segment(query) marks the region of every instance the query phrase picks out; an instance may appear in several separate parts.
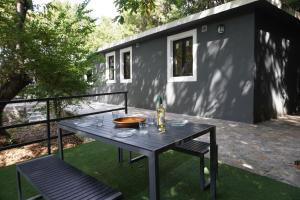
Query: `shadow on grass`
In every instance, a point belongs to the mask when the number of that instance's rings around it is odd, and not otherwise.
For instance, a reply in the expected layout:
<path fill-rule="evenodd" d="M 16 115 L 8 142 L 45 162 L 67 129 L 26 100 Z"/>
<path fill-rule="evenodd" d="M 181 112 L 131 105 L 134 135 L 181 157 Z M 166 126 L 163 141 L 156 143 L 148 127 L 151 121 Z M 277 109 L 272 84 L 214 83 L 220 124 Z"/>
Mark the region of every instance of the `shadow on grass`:
<path fill-rule="evenodd" d="M 148 178 L 147 159 L 141 161 L 130 165 L 125 161 L 121 166 L 117 162 L 117 148 L 97 142 L 91 143 L 82 145 L 65 151 L 65 160 L 88 174 L 121 191 L 124 195 L 124 199 L 133 200 L 148 200 Z M 217 199 L 240 200 L 255 200 L 295 200 L 299 199 L 300 193 L 300 189 L 289 185 L 236 168 L 223 164 L 219 166 L 219 175 L 217 183 L 218 190 L 217 195 Z M 209 199 L 209 190 L 202 192 L 199 187 L 199 158 L 171 151 L 160 155 L 160 187 L 162 200 L 186 200 Z M 0 168 L 0 199 L 7 200 L 16 199 L 15 166 Z M 27 197 L 35 194 L 35 191 L 23 180 L 24 191 Z M 125 158 L 128 159 L 127 152 Z"/>

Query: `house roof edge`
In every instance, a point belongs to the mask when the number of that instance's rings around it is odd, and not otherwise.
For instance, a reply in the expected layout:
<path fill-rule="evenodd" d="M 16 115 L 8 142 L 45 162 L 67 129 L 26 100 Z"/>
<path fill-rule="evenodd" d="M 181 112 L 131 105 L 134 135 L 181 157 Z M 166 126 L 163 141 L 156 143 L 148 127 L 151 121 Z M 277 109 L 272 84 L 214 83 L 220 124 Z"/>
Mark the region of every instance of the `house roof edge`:
<path fill-rule="evenodd" d="M 273 0 L 236 0 L 205 10 L 174 21 L 148 30 L 131 36 L 125 38 L 108 44 L 103 46 L 103 47 L 97 49 L 98 54 L 99 53 L 104 53 L 116 47 L 127 44 L 128 43 L 156 34 L 161 33 L 170 29 L 193 22 L 206 18 L 210 16 L 216 15 L 220 13 L 226 12 L 236 8 L 248 5 L 259 2 L 267 2 L 275 6 L 280 9 L 280 5 L 276 4 Z M 288 13 L 293 16 L 297 18 L 296 15 L 292 15 L 290 10 Z"/>

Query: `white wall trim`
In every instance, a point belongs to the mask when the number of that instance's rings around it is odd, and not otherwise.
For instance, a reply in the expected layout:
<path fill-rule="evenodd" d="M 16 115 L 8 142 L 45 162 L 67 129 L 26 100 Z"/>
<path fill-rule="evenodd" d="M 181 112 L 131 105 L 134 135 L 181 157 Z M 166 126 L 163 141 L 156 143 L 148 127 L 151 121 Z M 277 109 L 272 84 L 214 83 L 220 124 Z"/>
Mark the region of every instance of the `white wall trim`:
<path fill-rule="evenodd" d="M 106 71 L 105 69 L 106 77 L 106 83 L 116 83 L 116 58 L 115 51 L 108 53 L 105 55 L 106 59 Z M 114 80 L 109 80 L 109 59 L 107 59 L 111 56 L 114 56 Z"/>
<path fill-rule="evenodd" d="M 198 46 L 197 39 L 197 29 L 193 29 L 193 30 L 188 31 L 173 35 L 167 37 L 167 78 L 168 82 L 188 82 L 197 81 L 197 50 Z M 185 76 L 177 77 L 173 77 L 173 41 L 189 37 L 193 36 L 193 75 L 191 76 Z"/>
<path fill-rule="evenodd" d="M 133 65 L 132 60 L 133 60 L 132 57 L 133 56 L 132 53 L 132 47 L 126 47 L 128 48 L 121 49 L 120 52 L 120 82 L 123 83 L 131 83 L 132 81 L 133 76 L 131 75 L 133 75 L 132 66 Z M 127 52 L 130 52 L 130 79 L 124 79 L 124 65 L 123 54 Z"/>

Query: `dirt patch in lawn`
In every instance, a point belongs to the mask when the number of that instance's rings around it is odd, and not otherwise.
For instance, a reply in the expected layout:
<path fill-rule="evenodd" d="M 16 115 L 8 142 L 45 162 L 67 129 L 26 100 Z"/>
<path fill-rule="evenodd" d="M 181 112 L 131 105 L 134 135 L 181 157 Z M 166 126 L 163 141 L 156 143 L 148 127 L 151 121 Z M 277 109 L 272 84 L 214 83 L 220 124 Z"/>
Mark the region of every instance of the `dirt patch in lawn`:
<path fill-rule="evenodd" d="M 37 143 L 28 145 L 21 147 L 0 151 L 0 167 L 2 167 L 14 164 L 18 162 L 27 160 L 44 155 L 48 154 L 47 142 Z M 0 147 L 4 147 L 8 145 L 24 143 L 47 138 L 47 128 L 46 124 L 38 124 L 40 125 L 29 126 L 18 128 L 8 130 L 10 137 L 9 139 L 4 136 L 0 137 Z M 73 135 L 70 136 L 66 136 L 63 138 L 64 148 L 70 148 L 83 143 L 83 140 Z M 57 152 L 57 139 L 52 139 L 51 142 L 51 148 L 52 152 Z M 56 132 L 57 128 L 55 123 L 51 123 L 51 136 L 56 136 Z"/>
<path fill-rule="evenodd" d="M 47 138 L 47 125 L 45 124 L 37 124 L 39 125 L 34 125 L 16 128 L 7 129 L 6 132 L 9 134 L 9 138 L 5 137 L 7 136 L 0 135 L 0 146 L 6 146 L 12 144 L 17 144 L 24 143 Z M 51 136 L 55 136 L 57 128 L 55 123 L 51 123 L 50 128 L 50 132 Z"/>
<path fill-rule="evenodd" d="M 47 124 L 39 124 L 16 128 L 6 129 L 6 134 L 0 134 L 0 147 L 8 147 L 12 145 L 25 144 L 30 143 L 34 141 L 39 141 L 47 139 Z M 35 120 L 40 121 L 45 119 L 46 115 L 44 104 L 26 104 L 18 105 L 7 106 L 4 113 L 3 122 L 5 126 L 33 122 L 29 120 Z M 36 143 L 16 148 L 9 149 L 0 151 L 0 167 L 2 167 L 10 165 L 44 155 L 48 153 L 47 141 L 43 141 L 45 142 Z M 70 148 L 83 143 L 83 140 L 75 135 L 67 136 L 63 137 L 64 148 Z M 57 135 L 57 127 L 55 122 L 50 123 L 50 136 L 52 137 Z M 51 151 L 52 153 L 57 151 L 57 140 L 53 139 L 51 142 Z M 40 118 L 34 119 L 33 118 L 35 115 Z M 67 113 L 66 116 L 70 116 Z"/>
<path fill-rule="evenodd" d="M 0 152 L 0 167 L 2 167 L 14 164 L 18 162 L 19 162 L 27 160 L 47 154 L 47 145 L 46 141 L 41 143 L 33 144 L 24 146 L 22 147 L 5 150 Z M 70 148 L 82 143 L 84 142 L 79 138 L 73 135 L 72 136 L 68 136 L 64 137 L 63 141 L 64 145 L 64 148 Z M 57 141 L 52 139 L 51 144 L 51 148 L 52 152 L 56 152 L 58 148 L 57 147 Z"/>

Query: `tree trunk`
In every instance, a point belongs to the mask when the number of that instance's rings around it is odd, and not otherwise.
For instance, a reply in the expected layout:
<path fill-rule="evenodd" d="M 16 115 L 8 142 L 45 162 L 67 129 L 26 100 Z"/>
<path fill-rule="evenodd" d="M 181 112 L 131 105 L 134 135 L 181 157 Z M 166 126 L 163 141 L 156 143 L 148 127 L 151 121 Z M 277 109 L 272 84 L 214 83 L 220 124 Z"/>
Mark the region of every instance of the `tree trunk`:
<path fill-rule="evenodd" d="M 24 73 L 20 74 L 14 74 L 10 75 L 8 81 L 2 85 L 0 87 L 0 98 L 3 102 L 3 100 L 7 100 L 8 101 L 12 99 L 23 89 L 32 81 L 30 77 Z"/>
<path fill-rule="evenodd" d="M 22 48 L 23 46 L 22 37 L 21 37 L 16 41 L 16 58 L 18 62 L 16 63 L 18 63 L 13 73 L 8 76 L 7 81 L 0 85 L 0 100 L 5 101 L 9 101 L 15 97 L 18 93 L 28 85 L 31 81 L 30 77 L 26 74 L 23 64 L 24 62 L 24 58 L 22 57 L 23 53 L 22 54 L 23 49 Z M 17 25 L 16 23 L 17 31 L 21 32 L 20 33 L 20 37 L 21 35 L 24 30 L 24 25 L 28 9 L 32 8 L 32 1 L 30 0 L 16 0 L 16 11 L 18 18 Z M 3 112 L 6 105 L 5 103 L 4 103 L 0 105 L 0 128 L 3 124 Z M 0 134 L 4 134 L 7 135 L 6 131 L 2 129 L 0 129 Z"/>
<path fill-rule="evenodd" d="M 17 96 L 19 92 L 23 90 L 28 84 L 30 84 L 32 80 L 25 74 L 12 74 L 6 83 L 0 86 L 0 100 L 3 101 L 8 101 L 12 100 L 15 96 Z M 1 103 L 0 106 L 0 128 L 3 124 L 3 112 L 7 103 Z M 8 135 L 6 131 L 2 129 L 0 129 L 0 134 L 4 135 Z"/>
<path fill-rule="evenodd" d="M 7 104 L 0 104 L 0 127 L 4 126 L 3 125 L 3 113 L 5 112 L 3 112 L 6 105 Z M 0 139 L 2 135 L 3 136 L 7 138 L 8 138 L 9 134 L 7 133 L 8 132 L 2 129 L 0 129 Z"/>
<path fill-rule="evenodd" d="M 30 9 L 32 9 L 32 0 L 16 0 L 16 10 L 18 18 L 17 27 L 17 28 L 19 31 L 23 31 L 24 29 L 24 24 L 26 17 L 27 11 Z"/>

